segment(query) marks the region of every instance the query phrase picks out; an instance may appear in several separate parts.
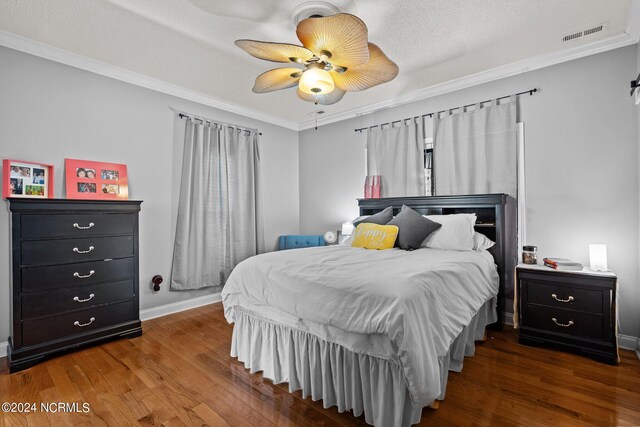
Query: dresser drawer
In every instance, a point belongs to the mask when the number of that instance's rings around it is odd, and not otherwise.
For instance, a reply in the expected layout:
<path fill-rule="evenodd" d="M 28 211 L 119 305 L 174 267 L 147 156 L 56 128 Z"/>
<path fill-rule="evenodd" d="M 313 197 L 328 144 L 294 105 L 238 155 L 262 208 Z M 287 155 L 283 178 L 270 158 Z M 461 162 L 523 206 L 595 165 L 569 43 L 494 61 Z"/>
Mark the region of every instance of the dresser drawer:
<path fill-rule="evenodd" d="M 117 237 L 102 237 L 75 239 L 70 239 L 39 241 L 30 241 L 22 242 L 21 248 L 22 266 L 35 265 L 49 265 L 63 263 L 72 263 L 84 261 L 90 261 L 117 258 L 129 257 L 134 255 L 134 240 L 133 236 L 121 236 Z"/>
<path fill-rule="evenodd" d="M 97 331 L 103 328 L 138 319 L 138 312 L 134 313 L 134 301 L 126 302 L 101 306 L 84 310 L 36 320 L 23 320 L 22 325 L 22 346 L 30 346 L 40 344 L 60 339 Z"/>
<path fill-rule="evenodd" d="M 135 216 L 130 214 L 111 214 L 89 213 L 87 214 L 58 214 L 50 215 L 34 214 L 22 215 L 21 220 L 21 234 L 23 239 L 44 238 L 69 237 L 79 237 L 121 234 L 133 234 L 134 230 Z"/>
<path fill-rule="evenodd" d="M 66 288 L 51 292 L 30 293 L 22 295 L 22 318 L 25 319 L 63 313 L 73 310 L 77 310 L 90 308 L 108 303 L 118 302 L 131 299 L 135 296 L 133 279 L 87 286 Z"/>
<path fill-rule="evenodd" d="M 569 286 L 565 284 L 549 282 L 539 282 L 528 279 L 526 283 L 527 302 L 566 309 L 585 311 L 592 313 L 599 314 L 603 314 L 603 290 L 598 288 L 591 289 Z"/>
<path fill-rule="evenodd" d="M 133 278 L 135 273 L 134 268 L 134 258 L 117 259 L 68 264 L 40 267 L 24 267 L 21 269 L 22 279 L 22 292 L 28 292 L 41 291 L 72 286 L 86 285 L 123 279 Z"/>
<path fill-rule="evenodd" d="M 582 312 L 539 306 L 528 305 L 522 319 L 522 327 L 534 328 L 551 332 L 565 334 L 577 337 L 590 338 L 598 340 L 611 339 L 605 331 L 606 330 L 603 317 Z M 571 321 L 574 323 L 569 326 L 560 326 L 559 324 L 569 325 Z"/>

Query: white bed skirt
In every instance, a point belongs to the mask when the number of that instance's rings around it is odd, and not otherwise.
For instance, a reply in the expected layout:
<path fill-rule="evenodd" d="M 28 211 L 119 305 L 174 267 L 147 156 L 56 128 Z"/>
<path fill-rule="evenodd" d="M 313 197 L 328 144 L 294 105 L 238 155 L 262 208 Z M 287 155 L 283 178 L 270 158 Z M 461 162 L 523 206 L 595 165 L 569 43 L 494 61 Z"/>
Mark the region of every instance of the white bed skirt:
<path fill-rule="evenodd" d="M 356 417 L 365 414 L 365 422 L 377 426 L 406 426 L 419 423 L 423 407 L 413 404 L 406 386 L 402 368 L 396 362 L 369 355 L 355 353 L 338 344 L 326 341 L 308 332 L 280 324 L 258 314 L 236 306 L 235 320 L 231 348 L 231 357 L 237 357 L 252 373 L 263 371 L 263 377 L 277 383 L 288 382 L 290 392 L 301 390 L 303 397 L 310 397 L 315 401 L 321 399 L 325 408 L 336 406 L 340 412 L 351 410 Z M 495 298 L 484 304 L 469 324 L 454 341 L 445 357 L 439 358 L 441 396 L 437 400 L 444 399 L 449 370 L 461 372 L 464 357 L 474 355 L 475 341 L 483 339 L 485 326 L 496 321 Z"/>

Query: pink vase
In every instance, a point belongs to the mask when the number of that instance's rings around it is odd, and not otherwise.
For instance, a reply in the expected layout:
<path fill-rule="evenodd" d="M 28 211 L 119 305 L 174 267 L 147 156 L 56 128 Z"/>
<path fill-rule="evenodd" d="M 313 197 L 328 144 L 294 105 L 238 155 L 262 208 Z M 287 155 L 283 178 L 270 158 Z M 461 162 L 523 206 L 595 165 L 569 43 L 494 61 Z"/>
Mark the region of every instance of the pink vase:
<path fill-rule="evenodd" d="M 372 186 L 373 188 L 372 181 L 372 177 L 370 176 L 366 176 L 365 180 L 364 189 L 364 198 L 367 199 L 372 198 Z"/>
<path fill-rule="evenodd" d="M 372 177 L 372 187 L 371 198 L 372 198 L 376 199 L 381 197 L 381 176 L 379 175 L 375 175 L 373 176 Z"/>

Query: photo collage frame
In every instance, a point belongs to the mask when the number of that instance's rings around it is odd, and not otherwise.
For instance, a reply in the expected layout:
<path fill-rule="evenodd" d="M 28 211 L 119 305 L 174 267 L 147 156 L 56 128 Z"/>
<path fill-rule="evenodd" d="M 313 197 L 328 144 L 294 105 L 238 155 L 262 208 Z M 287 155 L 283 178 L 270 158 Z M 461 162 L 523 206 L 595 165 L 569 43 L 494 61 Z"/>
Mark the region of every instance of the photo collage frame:
<path fill-rule="evenodd" d="M 3 159 L 3 194 L 5 198 L 9 197 L 22 198 L 53 198 L 53 166 L 47 164 L 27 162 L 18 160 Z"/>
<path fill-rule="evenodd" d="M 128 199 L 128 186 L 127 167 L 123 164 L 108 163 L 75 159 L 65 159 L 65 168 L 66 190 L 67 198 L 78 199 Z"/>

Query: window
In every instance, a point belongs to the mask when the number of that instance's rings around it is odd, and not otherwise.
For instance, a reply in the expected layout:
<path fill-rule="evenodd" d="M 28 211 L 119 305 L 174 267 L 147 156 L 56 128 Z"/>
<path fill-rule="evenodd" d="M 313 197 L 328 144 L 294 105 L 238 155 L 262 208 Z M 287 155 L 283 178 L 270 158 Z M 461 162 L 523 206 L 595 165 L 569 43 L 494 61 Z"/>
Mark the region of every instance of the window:
<path fill-rule="evenodd" d="M 424 155 L 424 168 L 425 190 L 425 195 L 430 196 L 434 195 L 433 166 L 433 137 L 428 137 L 430 138 L 425 138 Z"/>

